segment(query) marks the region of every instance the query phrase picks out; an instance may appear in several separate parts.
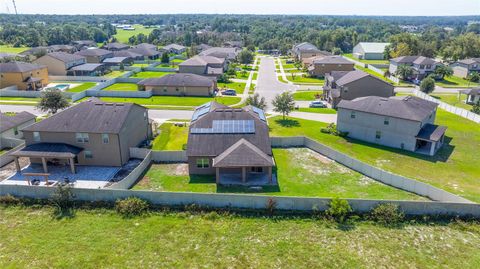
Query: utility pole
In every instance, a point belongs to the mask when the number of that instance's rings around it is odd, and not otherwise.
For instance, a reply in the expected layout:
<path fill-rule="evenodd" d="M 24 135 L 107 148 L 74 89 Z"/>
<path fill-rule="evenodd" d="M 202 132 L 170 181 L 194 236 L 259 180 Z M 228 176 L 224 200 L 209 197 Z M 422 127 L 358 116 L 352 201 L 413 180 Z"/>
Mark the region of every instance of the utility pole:
<path fill-rule="evenodd" d="M 15 11 L 15 14 L 18 15 L 17 9 L 16 6 L 15 0 L 12 0 Z"/>

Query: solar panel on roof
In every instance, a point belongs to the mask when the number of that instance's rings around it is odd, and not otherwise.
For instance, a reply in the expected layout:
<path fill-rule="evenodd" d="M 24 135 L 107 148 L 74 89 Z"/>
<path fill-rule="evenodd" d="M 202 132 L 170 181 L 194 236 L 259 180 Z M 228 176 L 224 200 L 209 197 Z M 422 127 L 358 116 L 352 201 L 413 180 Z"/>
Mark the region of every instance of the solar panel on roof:
<path fill-rule="evenodd" d="M 210 110 L 211 104 L 210 102 L 208 103 L 203 105 L 197 108 L 192 116 L 192 121 L 194 121 L 198 119 L 201 116 L 209 112 Z"/>
<path fill-rule="evenodd" d="M 266 118 L 263 110 L 256 107 L 252 106 L 253 111 L 258 114 L 261 120 L 266 121 Z"/>
<path fill-rule="evenodd" d="M 255 126 L 253 120 L 213 120 L 212 124 L 212 128 L 192 128 L 190 133 L 197 134 L 242 134 L 255 133 Z"/>

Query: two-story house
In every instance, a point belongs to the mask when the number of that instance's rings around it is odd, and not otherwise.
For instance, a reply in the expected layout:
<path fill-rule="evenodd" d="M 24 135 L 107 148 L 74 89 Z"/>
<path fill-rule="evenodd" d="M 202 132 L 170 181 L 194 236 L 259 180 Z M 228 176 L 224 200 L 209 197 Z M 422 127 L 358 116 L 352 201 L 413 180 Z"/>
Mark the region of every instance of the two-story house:
<path fill-rule="evenodd" d="M 399 66 L 404 65 L 412 67 L 414 73 L 406 79 L 410 80 L 421 80 L 430 74 L 434 72 L 437 66 L 441 65 L 441 63 L 431 58 L 426 57 L 422 56 L 402 56 L 400 57 L 394 58 L 390 60 L 389 70 L 390 74 L 395 75 L 397 70 Z"/>
<path fill-rule="evenodd" d="M 23 62 L 8 62 L 6 63 L 0 63 L 0 82 L 1 88 L 12 86 L 16 86 L 18 90 L 25 90 L 30 91 L 39 90 L 45 86 L 49 84 L 48 71 L 46 65 L 41 65 Z"/>
<path fill-rule="evenodd" d="M 293 55 L 297 60 L 301 61 L 305 58 L 309 58 L 319 56 L 331 55 L 328 52 L 326 55 L 326 53 L 320 50 L 314 45 L 308 42 L 302 42 L 304 43 L 297 44 L 292 47 L 291 51 Z"/>
<path fill-rule="evenodd" d="M 214 76 L 218 77 L 218 76 L 222 75 L 227 68 L 227 61 L 223 58 L 219 58 L 211 56 L 195 56 L 179 64 L 179 73 L 187 73 L 201 75 Z"/>
<path fill-rule="evenodd" d="M 462 78 L 466 78 L 470 75 L 475 72 L 480 73 L 480 58 L 468 58 L 470 59 L 466 59 L 460 60 L 450 65 L 452 68 L 455 76 Z"/>
<path fill-rule="evenodd" d="M 139 90 L 152 91 L 152 95 L 187 96 L 212 96 L 216 88 L 216 80 L 215 78 L 186 73 L 177 73 L 173 74 L 168 74 L 158 78 L 148 78 L 138 82 Z"/>
<path fill-rule="evenodd" d="M 82 56 L 86 58 L 87 63 L 101 63 L 107 58 L 109 58 L 114 57 L 112 51 L 102 49 L 94 48 L 90 48 L 88 49 L 82 50 L 75 53 L 77 55 L 78 55 Z"/>
<path fill-rule="evenodd" d="M 394 96 L 394 86 L 387 82 L 360 70 L 356 70 L 352 71 L 333 71 L 325 75 L 325 83 L 323 87 L 323 99 L 330 103 L 334 109 L 341 100 L 352 100 L 356 98 L 368 96 L 374 96 L 387 97 Z"/>
<path fill-rule="evenodd" d="M 326 73 L 330 73 L 333 71 L 354 71 L 354 63 L 346 59 L 341 56 L 325 56 L 321 57 L 315 58 L 312 62 L 308 67 L 308 72 L 310 76 L 317 77 L 324 77 Z"/>
<path fill-rule="evenodd" d="M 440 148 L 443 144 L 446 127 L 434 124 L 438 104 L 416 97 L 411 96 L 393 97 L 388 98 L 372 96 L 367 96 L 349 101 L 343 100 L 338 104 L 337 127 L 339 131 L 348 133 L 348 137 L 377 144 L 433 156 Z"/>
<path fill-rule="evenodd" d="M 51 75 L 62 76 L 66 76 L 70 68 L 81 65 L 86 63 L 86 58 L 82 56 L 74 54 L 71 54 L 63 52 L 53 52 L 45 55 L 33 61 L 38 64 L 44 65 L 48 67 L 48 73 Z"/>

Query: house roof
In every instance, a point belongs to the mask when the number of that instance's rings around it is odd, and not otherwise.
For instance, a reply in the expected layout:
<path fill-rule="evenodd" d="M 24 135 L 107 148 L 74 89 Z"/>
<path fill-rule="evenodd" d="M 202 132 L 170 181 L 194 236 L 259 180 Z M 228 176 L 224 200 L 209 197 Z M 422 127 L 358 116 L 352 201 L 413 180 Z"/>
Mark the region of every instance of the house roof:
<path fill-rule="evenodd" d="M 109 43 L 103 46 L 102 48 L 109 49 L 107 50 L 114 49 L 125 49 L 130 47 L 129 45 L 121 43 L 115 42 L 111 43 Z"/>
<path fill-rule="evenodd" d="M 354 99 L 350 101 L 346 100 L 341 100 L 337 107 L 340 109 L 346 109 L 386 116 L 398 118 L 415 121 L 421 121 L 430 116 L 435 111 L 438 104 L 417 97 L 411 96 L 392 97 L 388 98 L 373 96 L 368 96 Z"/>
<path fill-rule="evenodd" d="M 152 44 L 146 43 L 142 43 L 137 45 L 136 44 L 135 48 L 144 48 L 148 49 L 157 50 L 157 46 Z"/>
<path fill-rule="evenodd" d="M 63 143 L 38 143 L 34 144 L 28 145 L 21 149 L 10 154 L 10 155 L 14 156 L 23 157 L 42 157 L 73 158 L 79 153 L 83 150 L 82 148 L 75 146 Z"/>
<path fill-rule="evenodd" d="M 194 74 L 184 73 L 178 73 L 174 74 L 168 74 L 164 76 L 157 78 L 150 78 L 142 80 L 138 84 L 146 86 L 170 86 L 203 87 L 210 87 L 214 85 L 214 81 L 210 78 Z"/>
<path fill-rule="evenodd" d="M 205 44 L 201 43 L 203 44 L 198 45 L 197 48 L 198 49 L 201 51 L 211 48 L 212 48 L 212 46 Z"/>
<path fill-rule="evenodd" d="M 44 56 L 41 57 L 49 56 L 56 59 L 61 61 L 65 63 L 67 63 L 83 59 L 85 59 L 86 58 L 80 55 L 61 52 L 51 52 Z"/>
<path fill-rule="evenodd" d="M 101 62 L 103 63 L 121 63 L 127 59 L 131 58 L 129 57 L 112 57 L 110 58 L 106 58 L 106 59 Z"/>
<path fill-rule="evenodd" d="M 173 43 L 174 44 L 170 44 L 163 47 L 163 49 L 168 50 L 173 49 L 177 50 L 181 50 L 186 48 L 185 46 Z"/>
<path fill-rule="evenodd" d="M 114 51 L 113 53 L 114 57 L 129 57 L 134 58 L 143 57 L 143 55 L 132 51 L 130 50 L 123 50 L 119 51 Z"/>
<path fill-rule="evenodd" d="M 361 42 L 357 44 L 357 45 L 361 46 L 364 52 L 367 53 L 382 53 L 385 51 L 385 47 L 391 43 L 372 42 Z"/>
<path fill-rule="evenodd" d="M 89 63 L 84 63 L 86 64 L 82 64 L 75 66 L 74 66 L 68 69 L 68 70 L 75 71 L 93 71 L 100 67 L 104 66 L 103 64 Z"/>
<path fill-rule="evenodd" d="M 50 49 L 54 51 L 63 50 L 71 50 L 75 49 L 75 47 L 71 45 L 52 45 L 48 47 L 50 48 Z"/>
<path fill-rule="evenodd" d="M 230 59 L 234 59 L 237 55 L 239 53 L 239 49 L 237 48 L 223 47 L 213 47 L 203 51 L 198 55 L 203 56 L 211 56 L 219 58 Z"/>
<path fill-rule="evenodd" d="M 96 42 L 92 40 L 77 40 L 72 42 L 73 44 L 82 45 L 92 45 L 96 46 Z"/>
<path fill-rule="evenodd" d="M 394 58 L 389 61 L 394 62 L 400 64 L 416 64 L 421 65 L 419 64 L 426 65 L 432 65 L 438 63 L 438 62 L 431 58 L 426 57 L 422 56 L 399 56 L 401 57 Z"/>
<path fill-rule="evenodd" d="M 0 72 L 3 73 L 20 73 L 32 71 L 44 68 L 46 68 L 46 66 L 23 62 L 10 62 L 6 63 L 0 63 Z"/>
<path fill-rule="evenodd" d="M 460 92 L 467 95 L 480 95 L 480 87 L 476 87 L 478 88 L 467 89 L 465 90 L 461 90 Z"/>
<path fill-rule="evenodd" d="M 213 159 L 212 167 L 244 167 L 259 166 L 266 167 L 274 165 L 273 158 L 265 153 L 257 147 L 242 137 L 240 140 L 239 140 L 219 155 Z"/>
<path fill-rule="evenodd" d="M 210 102 L 198 108 L 193 115 L 188 138 L 187 156 L 218 156 L 240 140 L 245 139 L 256 147 L 265 154 L 272 155 L 269 133 L 269 129 L 266 120 L 262 117 L 263 111 L 260 113 L 261 109 L 254 108 L 260 112 L 255 112 L 253 107 L 239 108 L 232 108 L 214 102 Z M 192 132 L 192 130 L 209 130 L 214 128 L 214 122 L 218 124 L 227 121 L 232 124 L 240 122 L 245 124 L 249 123 L 249 132 L 234 131 L 227 129 L 232 132 Z"/>
<path fill-rule="evenodd" d="M 112 52 L 107 50 L 96 48 L 92 48 L 94 49 L 88 49 L 82 50 L 78 52 L 75 53 L 75 54 L 83 56 L 102 56 L 107 55 L 112 53 Z"/>
<path fill-rule="evenodd" d="M 35 120 L 36 116 L 35 115 L 25 111 L 22 112 L 14 114 L 16 115 L 11 115 L 11 116 L 5 113 L 0 113 L 0 133 L 2 133 L 10 129 L 20 125 L 31 120 Z"/>
<path fill-rule="evenodd" d="M 136 48 L 132 48 L 127 51 L 133 52 L 144 56 L 150 57 L 151 56 L 159 55 L 160 53 L 160 52 L 154 49 L 152 49 L 144 47 L 140 47 Z"/>
<path fill-rule="evenodd" d="M 66 132 L 71 133 L 75 132 L 96 133 L 119 133 L 126 120 L 127 117 L 133 106 L 139 106 L 131 103 L 107 103 L 95 98 L 91 98 L 88 100 L 80 103 L 55 114 L 41 121 L 22 129 L 25 131 L 54 132 Z"/>
<path fill-rule="evenodd" d="M 311 62 L 314 64 L 350 64 L 352 65 L 355 64 L 341 56 L 335 55 L 337 56 L 329 56 L 317 57 Z"/>
<path fill-rule="evenodd" d="M 307 51 L 318 50 L 318 48 L 314 45 L 308 42 L 305 42 L 298 44 L 294 46 L 294 49 L 301 51 Z"/>
<path fill-rule="evenodd" d="M 421 129 L 417 135 L 416 138 L 417 138 L 430 141 L 439 141 L 444 134 L 447 128 L 448 127 L 431 124 L 425 124 Z"/>
<path fill-rule="evenodd" d="M 470 64 L 476 64 L 474 63 L 480 64 L 480 58 L 470 58 L 466 59 L 460 60 L 457 62 L 469 65 Z"/>
<path fill-rule="evenodd" d="M 178 65 L 183 66 L 206 66 L 210 64 L 224 64 L 225 60 L 224 58 L 219 58 L 211 56 L 198 56 L 198 55 L 191 58 L 190 58 L 183 62 Z"/>
<path fill-rule="evenodd" d="M 369 74 L 363 71 L 359 70 L 355 70 L 351 71 L 333 71 L 329 74 L 327 79 L 333 81 L 339 86 L 345 85 L 357 80 L 370 76 Z"/>
<path fill-rule="evenodd" d="M 46 53 L 52 50 L 48 47 L 42 46 L 37 46 L 39 47 L 34 47 L 21 52 L 19 53 L 22 55 L 31 55 L 39 53 Z"/>

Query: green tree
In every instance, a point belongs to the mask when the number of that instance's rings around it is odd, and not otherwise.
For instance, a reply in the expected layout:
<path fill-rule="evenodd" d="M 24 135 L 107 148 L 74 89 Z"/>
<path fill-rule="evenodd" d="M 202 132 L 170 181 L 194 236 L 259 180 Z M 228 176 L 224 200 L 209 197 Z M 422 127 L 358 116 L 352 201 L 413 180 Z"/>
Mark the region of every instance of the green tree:
<path fill-rule="evenodd" d="M 399 66 L 398 67 L 396 71 L 395 70 L 395 75 L 399 77 L 401 78 L 399 79 L 405 80 L 413 74 L 413 68 L 410 66 L 403 64 Z"/>
<path fill-rule="evenodd" d="M 444 79 L 445 76 L 452 76 L 453 74 L 453 69 L 451 67 L 443 65 L 438 65 L 435 69 L 434 74 L 441 78 L 442 79 Z"/>
<path fill-rule="evenodd" d="M 169 63 L 169 61 L 170 61 L 168 52 L 164 52 L 162 55 L 161 60 L 162 63 Z"/>
<path fill-rule="evenodd" d="M 42 95 L 41 99 L 37 106 L 41 111 L 48 112 L 55 114 L 58 110 L 66 108 L 70 105 L 67 99 L 62 93 L 61 91 L 55 88 L 51 88 L 53 89 L 48 89 L 43 92 Z"/>
<path fill-rule="evenodd" d="M 471 110 L 472 112 L 480 115 L 480 100 L 476 102 L 473 106 Z"/>
<path fill-rule="evenodd" d="M 276 95 L 272 103 L 275 112 L 277 112 L 282 113 L 283 119 L 285 119 L 287 115 L 288 116 L 290 112 L 294 110 L 295 104 L 295 102 L 292 94 L 288 92 L 283 92 L 282 94 Z"/>
<path fill-rule="evenodd" d="M 256 93 L 252 96 L 248 96 L 246 100 L 246 104 L 249 105 L 259 108 L 263 110 L 265 109 L 267 105 L 264 97 L 259 97 L 261 96 L 257 93 Z"/>
<path fill-rule="evenodd" d="M 250 64 L 252 63 L 254 58 L 254 54 L 250 51 L 246 49 L 244 49 L 239 53 L 238 58 L 239 62 L 243 64 Z"/>
<path fill-rule="evenodd" d="M 428 94 L 429 93 L 433 92 L 433 91 L 435 88 L 435 81 L 432 77 L 428 76 L 421 81 L 420 86 L 420 90 L 423 92 Z"/>
<path fill-rule="evenodd" d="M 480 80 L 480 74 L 477 72 L 472 72 L 467 78 L 469 81 L 474 82 L 479 82 Z"/>

